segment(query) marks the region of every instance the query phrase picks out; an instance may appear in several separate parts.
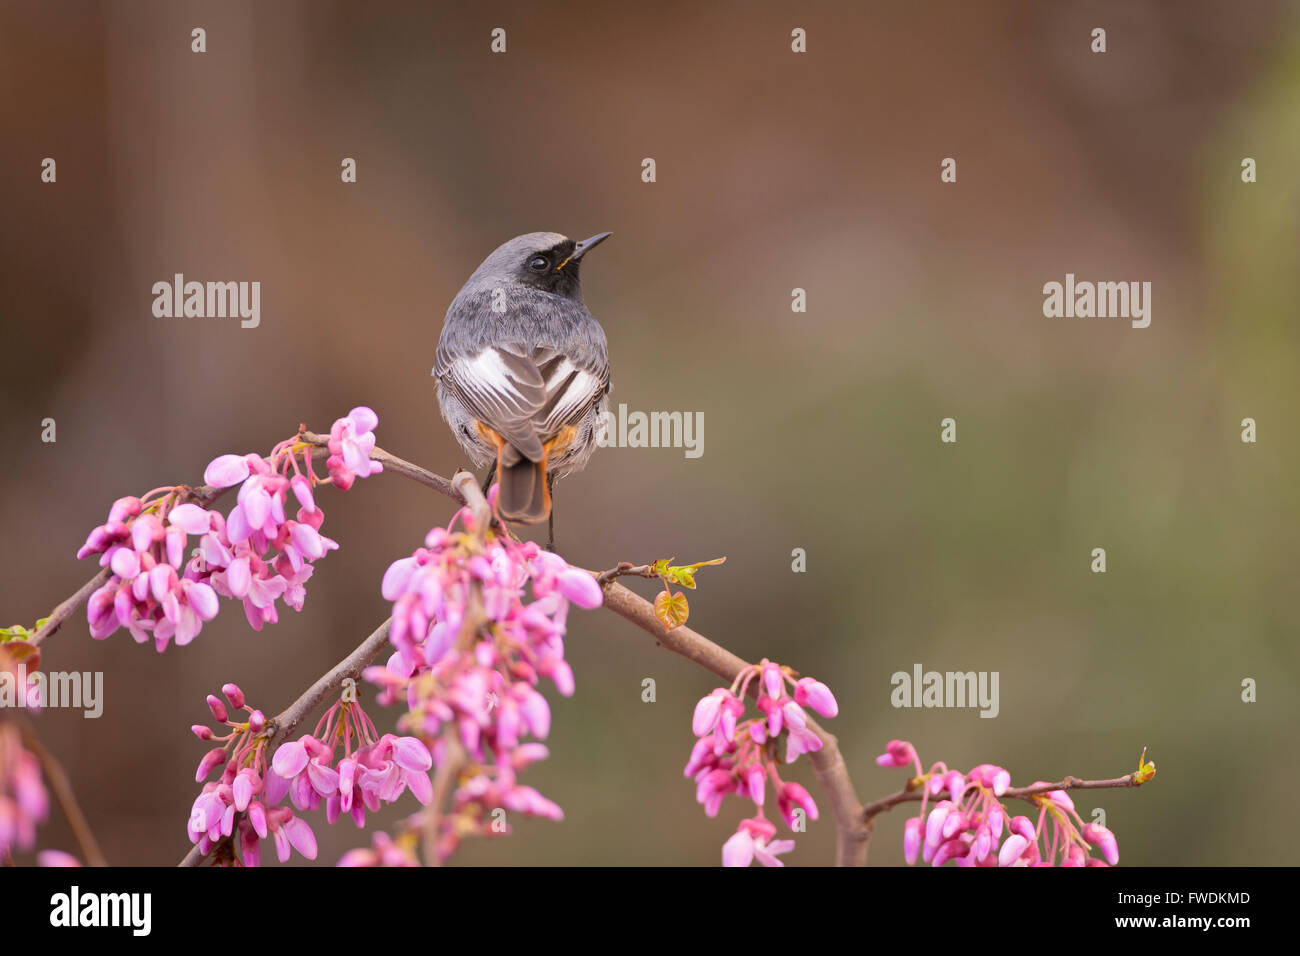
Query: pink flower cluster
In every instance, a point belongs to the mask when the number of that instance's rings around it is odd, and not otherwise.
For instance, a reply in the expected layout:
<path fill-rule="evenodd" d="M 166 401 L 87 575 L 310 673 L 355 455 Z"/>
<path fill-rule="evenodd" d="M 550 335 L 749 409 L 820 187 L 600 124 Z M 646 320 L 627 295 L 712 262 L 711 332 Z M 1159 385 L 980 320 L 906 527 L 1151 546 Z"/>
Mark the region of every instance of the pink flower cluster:
<path fill-rule="evenodd" d="M 828 686 L 809 677 L 795 679 L 788 669 L 766 659 L 741 671 L 729 688 L 718 688 L 697 703 L 691 727 L 698 739 L 683 773 L 697 782 L 697 799 L 710 817 L 716 816 L 725 797 L 733 793 L 753 801 L 757 808 L 756 816 L 742 820 L 735 834 L 723 845 L 723 866 L 747 866 L 755 859 L 767 866 L 783 866 L 777 855 L 793 849 L 793 840 L 774 840 L 776 828 L 765 816 L 767 784 L 771 780 L 780 814 L 793 832 L 803 831 L 803 819 L 818 819 L 818 807 L 806 789 L 797 783 L 780 779 L 776 742 L 785 734 L 785 763 L 793 763 L 800 754 L 820 750 L 822 740 L 808 728 L 806 706 L 829 718 L 838 714 L 838 705 Z M 763 716 L 743 720 L 746 696 L 753 680 L 758 679 L 757 707 Z"/>
<path fill-rule="evenodd" d="M 957 866 L 1104 866 L 1118 863 L 1118 847 L 1113 833 L 1104 826 L 1083 822 L 1067 792 L 1057 789 L 1028 795 L 1027 799 L 1038 808 L 1037 821 L 1023 815 L 1011 816 L 1000 799 L 1011 788 L 1010 772 L 992 764 L 981 764 L 964 774 L 938 762 L 925 773 L 915 748 L 906 741 L 892 740 L 876 762 L 883 767 L 915 767 L 917 784 L 924 788 L 920 813 L 906 822 L 904 833 L 904 854 L 909 865 L 920 859 L 937 867 L 953 860 Z M 1090 857 L 1091 847 L 1098 847 L 1103 858 Z M 1040 780 L 1033 787 L 1047 785 Z"/>
<path fill-rule="evenodd" d="M 309 824 L 288 808 L 275 806 L 284 795 L 283 789 L 277 796 L 268 795 L 266 756 L 266 719 L 262 712 L 248 707 L 239 686 L 227 683 L 222 689 L 231 709 L 248 711 L 247 721 L 231 721 L 225 701 L 211 694 L 206 700 L 215 720 L 232 729 L 225 737 L 217 737 L 209 726 L 198 724 L 190 729 L 201 740 L 218 742 L 222 745 L 207 752 L 198 765 L 196 780 L 203 781 L 216 767 L 225 767 L 219 780 L 207 783 L 193 805 L 187 829 L 190 839 L 206 855 L 225 837 L 233 837 L 240 856 L 231 854 L 217 862 L 259 866 L 261 841 L 272 838 L 279 861 L 287 861 L 293 848 L 310 860 L 317 856 L 316 838 Z"/>
<path fill-rule="evenodd" d="M 334 422 L 328 443 L 329 456 L 326 463 L 332 483 L 342 490 L 350 489 L 356 477 L 366 477 L 383 472 L 382 464 L 369 458 L 375 446 L 374 428 L 378 425 L 378 416 L 368 407 L 360 406 L 351 410 L 349 415 Z"/>
<path fill-rule="evenodd" d="M 0 722 L 0 858 L 7 858 L 14 849 L 27 850 L 34 846 L 36 826 L 48 817 L 48 797 L 42 778 L 39 760 L 23 746 L 19 729 L 14 722 L 6 720 Z"/>
<path fill-rule="evenodd" d="M 91 635 L 100 640 L 124 626 L 138 643 L 152 639 L 160 652 L 174 639 L 178 645 L 188 644 L 219 611 L 218 595 L 241 601 L 250 624 L 256 629 L 278 619 L 276 600 L 301 611 L 314 562 L 339 544 L 318 533 L 325 515 L 315 502 L 312 488 L 328 482 L 347 489 L 355 479 L 382 471 L 382 465 L 367 458 L 374 445 L 375 412 L 361 406 L 333 424 L 329 441 L 328 478 L 318 478 L 311 464 L 312 447 L 292 437 L 276 445 L 269 457 L 224 455 L 209 463 L 204 480 L 218 490 L 239 485 L 237 503 L 227 515 L 183 500 L 190 492 L 183 486 L 159 488 L 142 498 L 127 496 L 113 503 L 106 523 L 92 530 L 77 557 L 101 554 L 100 564 L 113 574 L 88 600 L 87 612 Z M 299 506 L 293 519 L 287 513 L 290 491 Z M 189 537 L 199 538 L 193 557 L 186 561 Z"/>
<path fill-rule="evenodd" d="M 372 721 L 358 703 L 344 700 L 335 704 L 318 723 L 315 733 L 279 745 L 266 776 L 268 802 L 278 803 L 287 792 L 299 811 L 317 810 L 324 801 L 328 823 L 333 824 L 344 814 L 350 815 L 357 827 L 364 827 L 366 810 L 378 811 L 383 803 L 393 803 L 408 789 L 425 806 L 432 798 L 432 786 L 428 774 L 433 760 L 426 746 L 414 736 L 379 735 Z M 344 750 L 336 764 L 335 755 L 340 744 Z"/>
<path fill-rule="evenodd" d="M 518 783 L 518 771 L 549 754 L 540 740 L 548 737 L 552 715 L 545 697 L 536 689 L 541 678 L 548 678 L 563 696 L 574 693 L 574 675 L 563 654 L 569 604 L 591 609 L 602 604 L 602 592 L 592 575 L 531 544 L 489 534 L 475 537 L 471 512 L 463 508 L 447 529 L 435 528 L 412 556 L 392 563 L 382 582 L 382 595 L 393 603 L 390 639 L 396 650 L 385 665 L 368 668 L 365 677 L 382 688 L 381 702 L 404 702 L 408 709 L 398 726 L 433 743 L 433 758 L 440 765 L 452 756 L 443 734 L 450 729 L 467 762 L 449 812 L 440 820 L 439 857 L 446 859 L 465 835 L 510 832 L 497 810 L 559 820 L 563 810 L 534 789 Z M 525 588 L 530 584 L 533 600 L 525 602 Z M 467 530 L 453 531 L 459 520 Z"/>

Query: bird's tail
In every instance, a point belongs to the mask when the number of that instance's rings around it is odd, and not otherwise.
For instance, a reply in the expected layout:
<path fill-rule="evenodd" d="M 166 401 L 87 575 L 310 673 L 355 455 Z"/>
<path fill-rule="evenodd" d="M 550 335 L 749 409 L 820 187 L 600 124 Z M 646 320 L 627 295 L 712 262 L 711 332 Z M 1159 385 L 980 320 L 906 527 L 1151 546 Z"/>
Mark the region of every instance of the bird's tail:
<path fill-rule="evenodd" d="M 526 524 L 536 524 L 545 521 L 551 513 L 551 498 L 546 477 L 547 464 L 545 453 L 541 461 L 532 461 L 508 444 L 503 444 L 498 453 L 497 477 L 499 485 L 497 511 L 503 520 Z"/>

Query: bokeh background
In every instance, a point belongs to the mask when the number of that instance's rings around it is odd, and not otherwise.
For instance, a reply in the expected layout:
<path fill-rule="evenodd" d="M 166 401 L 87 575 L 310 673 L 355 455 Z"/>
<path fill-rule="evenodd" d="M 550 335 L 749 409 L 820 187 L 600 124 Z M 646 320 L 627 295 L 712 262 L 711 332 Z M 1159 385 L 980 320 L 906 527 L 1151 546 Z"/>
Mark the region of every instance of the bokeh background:
<path fill-rule="evenodd" d="M 1077 796 L 1081 811 L 1103 806 L 1127 864 L 1281 864 L 1295 854 L 1269 805 L 1298 786 L 1295 616 L 1300 196 L 1300 10 L 1283 3 L 656 3 L 652 4 L 46 3 L 0 2 L 0 302 L 5 380 L 0 428 L 0 618 L 30 625 L 96 570 L 73 554 L 116 496 L 197 478 L 215 454 L 267 450 L 303 421 L 320 430 L 357 403 L 378 410 L 380 445 L 447 475 L 464 459 L 438 416 L 429 369 L 447 303 L 496 244 L 527 230 L 616 234 L 584 263 L 585 297 L 610 336 L 616 405 L 704 413 L 704 457 L 688 461 L 680 449 L 606 449 L 558 489 L 558 545 L 577 564 L 729 557 L 701 574 L 690 624 L 749 660 L 768 656 L 830 682 L 842 704 L 835 731 L 864 801 L 895 791 L 903 776 L 872 763 L 890 737 L 912 739 L 926 761 L 1005 764 L 1016 782 L 1128 773 L 1145 745 L 1160 771 L 1149 788 Z M 379 577 L 451 511 L 449 501 L 393 476 L 321 497 L 340 549 L 320 563 L 303 612 L 257 634 L 230 605 L 192 645 L 157 654 L 121 633 L 93 642 L 80 615 L 45 645 L 44 669 L 105 672 L 104 717 L 49 711 L 37 723 L 67 767 L 111 862 L 168 865 L 183 856 L 204 696 L 232 679 L 266 712 L 278 711 L 386 616 Z M 610 613 L 573 614 L 569 645 L 579 693 L 554 701 L 553 756 L 526 777 L 567 810 L 564 823 L 522 821 L 514 838 L 468 844 L 458 860 L 475 864 L 714 864 L 743 807 L 707 820 L 680 772 L 691 747 L 690 710 L 717 682 Z M 1153 322 L 1043 318 L 1041 286 L 1069 272 L 1082 279 L 1152 281 Z M 1000 671 L 1001 715 L 891 708 L 891 673 L 925 669 Z M 179 271 L 191 279 L 261 281 L 262 323 L 153 317 L 151 285 Z M 871 861 L 900 864 L 903 810 L 879 819 Z M 793 864 L 829 863 L 834 833 L 826 817 L 800 838 Z M 322 864 L 369 837 L 320 824 Z M 75 849 L 57 812 L 40 845 Z M 958 444 L 940 444 L 939 421 L 957 419 Z M 341 158 L 357 158 L 359 182 L 340 183 Z M 1091 548 L 1107 548 L 1108 573 L 1089 572 Z M 489 32 L 507 28 L 508 53 L 489 53 Z M 958 183 L 940 184 L 939 162 L 957 158 Z M 57 158 L 58 184 L 39 182 L 43 157 Z M 1089 52 L 1094 26 L 1108 29 L 1108 53 Z M 808 30 L 808 54 L 789 51 L 794 26 Z M 190 53 L 192 27 L 206 28 L 208 52 Z M 807 289 L 808 313 L 791 313 L 792 288 Z M 1244 156 L 1258 160 L 1258 183 L 1240 181 Z M 1258 421 L 1258 444 L 1240 442 L 1245 416 Z M 1242 679 L 1258 680 L 1258 703 L 1241 702 Z M 658 182 L 641 182 L 642 158 L 657 160 Z M 793 548 L 807 549 L 807 573 L 791 573 Z M 41 443 L 44 417 L 57 419 L 57 443 Z M 657 703 L 640 699 L 645 677 L 657 681 Z"/>

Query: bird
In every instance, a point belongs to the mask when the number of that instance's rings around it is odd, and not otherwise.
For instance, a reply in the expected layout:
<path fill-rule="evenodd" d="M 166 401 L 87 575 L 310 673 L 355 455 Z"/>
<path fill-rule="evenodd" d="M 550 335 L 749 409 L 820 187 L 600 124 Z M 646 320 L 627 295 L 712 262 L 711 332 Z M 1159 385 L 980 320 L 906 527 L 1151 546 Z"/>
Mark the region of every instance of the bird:
<path fill-rule="evenodd" d="M 501 520 L 525 525 L 548 522 L 548 551 L 554 548 L 553 482 L 584 467 L 604 433 L 611 382 L 607 338 L 602 327 L 583 302 L 579 269 L 587 253 L 613 234 L 605 231 L 578 242 L 554 232 L 533 232 L 512 238 L 487 255 L 447 308 L 433 369 L 441 415 L 476 468 L 491 464 L 483 483 L 485 493 L 497 479 L 496 513 Z"/>

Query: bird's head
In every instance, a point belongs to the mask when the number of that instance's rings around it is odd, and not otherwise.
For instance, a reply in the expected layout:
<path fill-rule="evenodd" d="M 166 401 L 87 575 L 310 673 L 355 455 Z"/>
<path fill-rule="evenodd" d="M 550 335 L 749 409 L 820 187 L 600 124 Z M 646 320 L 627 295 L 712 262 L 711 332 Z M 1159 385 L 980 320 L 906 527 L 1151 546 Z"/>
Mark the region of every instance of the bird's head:
<path fill-rule="evenodd" d="M 579 268 L 585 254 L 613 234 L 607 231 L 578 242 L 557 233 L 539 232 L 522 235 L 506 242 L 491 253 L 477 271 L 479 277 L 535 288 L 581 302 Z"/>

